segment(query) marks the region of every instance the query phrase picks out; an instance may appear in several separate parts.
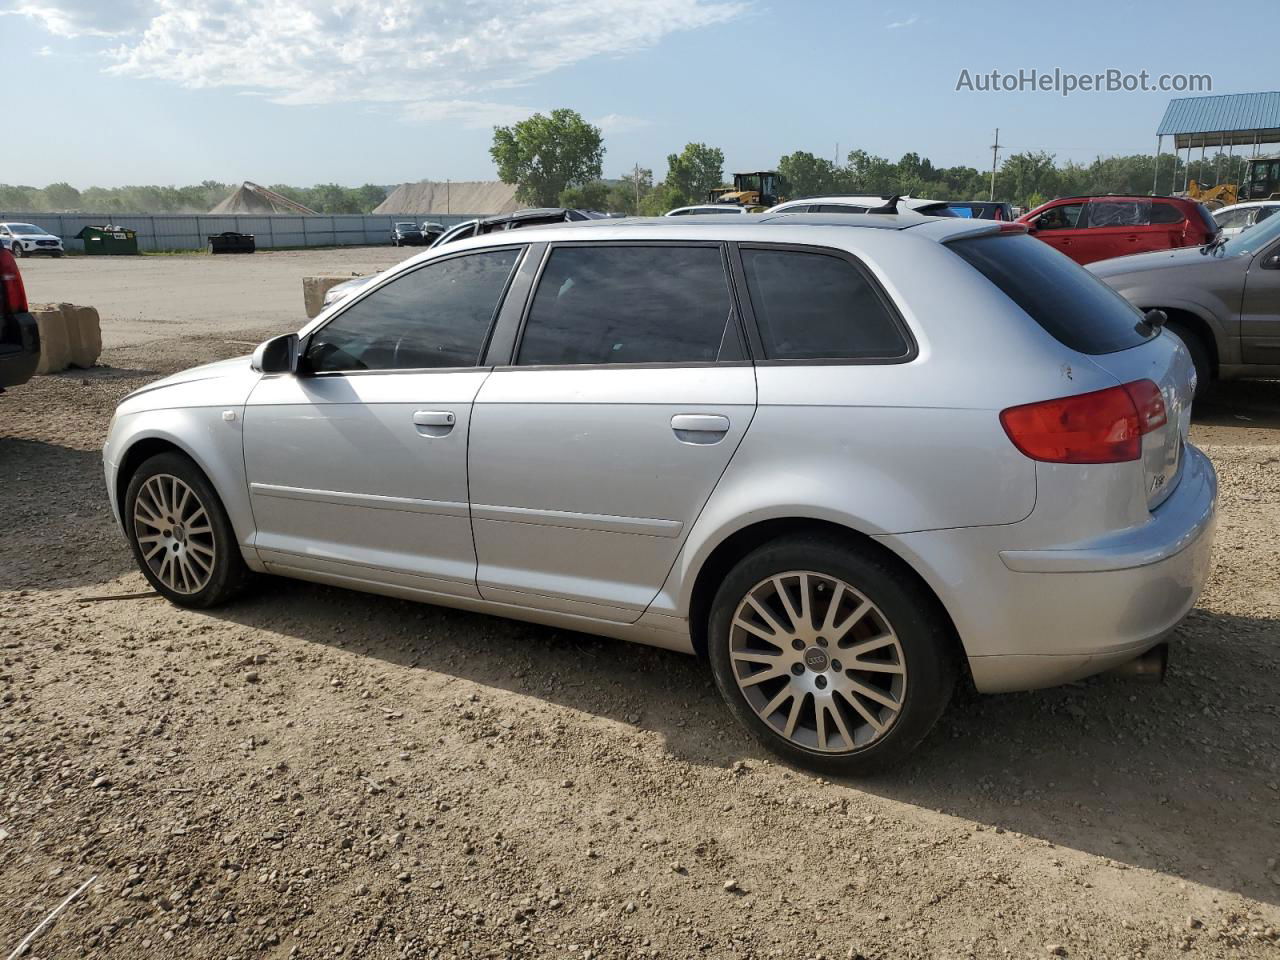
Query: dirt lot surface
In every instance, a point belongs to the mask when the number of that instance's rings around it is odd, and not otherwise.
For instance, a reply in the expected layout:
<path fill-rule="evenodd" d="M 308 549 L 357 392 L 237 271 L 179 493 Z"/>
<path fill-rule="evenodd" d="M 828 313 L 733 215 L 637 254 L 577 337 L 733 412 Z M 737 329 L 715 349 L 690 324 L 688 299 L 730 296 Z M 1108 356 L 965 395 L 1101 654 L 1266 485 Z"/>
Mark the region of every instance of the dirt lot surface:
<path fill-rule="evenodd" d="M 145 381 L 193 364 L 245 352 L 241 344 L 301 323 L 300 276 L 335 267 L 336 252 L 215 259 L 23 262 L 35 298 L 93 303 L 102 309 L 108 344 L 99 369 L 40 378 L 0 399 L 0 954 L 4 956 L 69 893 L 97 878 L 30 946 L 30 957 L 422 957 L 669 958 L 1276 957 L 1280 910 L 1280 384 L 1234 385 L 1205 408 L 1192 432 L 1220 469 L 1222 504 L 1214 573 L 1201 604 L 1175 636 L 1170 677 L 1162 688 L 1101 679 L 1032 694 L 960 698 L 905 768 L 867 781 L 830 782 L 772 761 L 729 719 L 699 662 L 676 654 L 296 582 L 265 580 L 250 597 L 216 612 L 183 612 L 157 599 L 95 600 L 146 588 L 108 516 L 98 452 L 114 403 Z M 368 251 L 360 266 L 394 261 L 393 251 Z"/>
<path fill-rule="evenodd" d="M 250 255 L 156 255 L 133 257 L 27 257 L 20 264 L 30 302 L 68 302 L 96 306 L 103 318 L 104 347 L 121 347 L 189 337 L 252 330 L 287 333 L 307 320 L 302 309 L 302 280 L 303 276 L 365 274 L 382 270 L 420 252 L 423 248 L 397 248 L 389 246 L 267 252 Z"/>

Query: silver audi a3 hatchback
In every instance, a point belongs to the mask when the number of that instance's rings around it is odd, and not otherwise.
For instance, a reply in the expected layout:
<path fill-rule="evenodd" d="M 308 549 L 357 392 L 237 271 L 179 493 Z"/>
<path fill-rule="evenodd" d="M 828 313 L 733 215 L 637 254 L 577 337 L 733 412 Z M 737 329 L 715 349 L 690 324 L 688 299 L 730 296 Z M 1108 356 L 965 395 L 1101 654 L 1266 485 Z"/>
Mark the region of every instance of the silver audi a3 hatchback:
<path fill-rule="evenodd" d="M 1089 273 L 1012 224 L 886 215 L 769 214 L 719 218 L 665 218 L 537 227 L 456 242 L 409 259 L 293 334 L 268 340 L 253 354 L 162 379 L 125 398 L 113 419 L 103 454 L 111 506 L 148 581 L 175 604 L 201 608 L 228 601 L 254 573 L 294 577 L 647 643 L 703 656 L 732 712 L 766 745 L 790 761 L 833 772 L 858 773 L 901 757 L 928 733 L 962 676 L 987 693 L 1049 686 L 1153 657 L 1196 600 L 1208 570 L 1217 497 L 1214 468 L 1187 439 L 1194 374 L 1186 349 Z"/>

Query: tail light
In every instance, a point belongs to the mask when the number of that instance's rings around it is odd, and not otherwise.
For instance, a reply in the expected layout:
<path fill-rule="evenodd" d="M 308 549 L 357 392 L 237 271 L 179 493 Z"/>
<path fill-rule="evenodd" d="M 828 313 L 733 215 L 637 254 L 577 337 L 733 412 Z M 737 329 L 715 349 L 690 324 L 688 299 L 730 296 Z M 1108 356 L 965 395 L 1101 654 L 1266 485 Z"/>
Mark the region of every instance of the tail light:
<path fill-rule="evenodd" d="M 27 312 L 28 306 L 25 288 L 14 257 L 9 250 L 0 248 L 0 303 L 7 312 Z"/>
<path fill-rule="evenodd" d="M 1144 379 L 1107 389 L 1008 408 L 1000 414 L 1001 424 L 1012 442 L 1025 455 L 1038 461 L 1080 464 L 1118 463 L 1140 459 L 1142 436 L 1167 424 L 1167 413 L 1159 387 L 1152 381 Z"/>

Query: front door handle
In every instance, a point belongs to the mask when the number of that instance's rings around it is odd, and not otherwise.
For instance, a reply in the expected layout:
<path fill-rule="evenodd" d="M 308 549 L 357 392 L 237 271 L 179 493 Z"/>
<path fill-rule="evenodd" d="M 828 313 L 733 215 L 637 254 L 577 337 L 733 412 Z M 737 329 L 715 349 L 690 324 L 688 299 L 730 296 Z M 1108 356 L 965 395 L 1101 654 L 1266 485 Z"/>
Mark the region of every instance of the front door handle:
<path fill-rule="evenodd" d="M 456 415 L 450 411 L 416 411 L 411 418 L 419 435 L 427 437 L 443 437 L 451 432 L 456 422 Z"/>
<path fill-rule="evenodd" d="M 678 414 L 671 417 L 671 426 L 678 440 L 686 443 L 703 444 L 713 444 L 724 438 L 730 427 L 730 421 L 727 417 L 720 415 L 692 414 Z"/>
<path fill-rule="evenodd" d="M 452 426 L 455 422 L 455 415 L 448 411 L 416 411 L 413 415 L 413 424 L 420 426 Z"/>

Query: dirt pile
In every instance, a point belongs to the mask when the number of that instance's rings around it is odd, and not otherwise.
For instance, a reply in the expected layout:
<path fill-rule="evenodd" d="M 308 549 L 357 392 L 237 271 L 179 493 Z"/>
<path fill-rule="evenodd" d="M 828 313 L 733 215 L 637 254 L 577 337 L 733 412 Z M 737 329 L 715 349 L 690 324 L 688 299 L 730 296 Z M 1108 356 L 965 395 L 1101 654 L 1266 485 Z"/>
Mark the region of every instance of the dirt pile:
<path fill-rule="evenodd" d="M 385 201 L 374 210 L 373 214 L 465 214 L 492 215 L 512 212 L 525 206 L 515 199 L 516 186 L 498 181 L 470 181 L 442 182 L 422 181 L 415 183 L 405 183 L 395 188 Z"/>
<path fill-rule="evenodd" d="M 210 214 L 234 214 L 255 215 L 272 214 L 317 215 L 316 211 L 253 182 L 245 181 L 226 198 L 210 210 Z"/>

